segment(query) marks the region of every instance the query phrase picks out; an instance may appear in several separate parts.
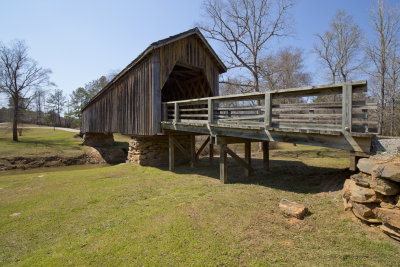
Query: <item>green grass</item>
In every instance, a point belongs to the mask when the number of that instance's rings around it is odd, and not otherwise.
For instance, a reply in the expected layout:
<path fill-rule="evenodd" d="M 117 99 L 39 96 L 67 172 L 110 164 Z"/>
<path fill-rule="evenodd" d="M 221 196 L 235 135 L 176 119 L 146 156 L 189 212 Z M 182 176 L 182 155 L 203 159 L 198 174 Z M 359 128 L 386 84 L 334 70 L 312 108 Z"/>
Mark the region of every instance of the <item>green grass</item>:
<path fill-rule="evenodd" d="M 19 136 L 19 141 L 17 142 L 12 141 L 12 133 L 10 129 L 4 128 L 0 128 L 0 144 L 1 158 L 24 157 L 34 157 L 61 156 L 68 157 L 77 156 L 83 153 L 82 146 L 78 146 L 83 140 L 79 138 L 74 138 L 75 133 L 58 130 L 46 129 L 23 129 L 23 136 Z"/>
<path fill-rule="evenodd" d="M 119 265 L 170 266 L 260 265 L 339 266 L 346 265 L 355 266 L 394 266 L 400 263 L 400 246 L 376 230 L 358 222 L 348 213 L 344 212 L 340 192 L 336 190 L 350 173 L 342 169 L 348 166 L 347 156 L 342 158 L 339 151 L 298 146 L 295 153 L 288 153 L 292 150 L 284 145 L 281 149 L 272 151 L 271 173 L 259 172 L 250 180 L 243 179 L 243 170 L 230 162 L 229 175 L 232 179 L 245 181 L 226 185 L 219 184 L 217 163 L 212 169 L 207 164 L 207 159 L 203 159 L 194 170 L 180 165 L 173 174 L 164 168 L 141 167 L 127 164 L 84 170 L 15 174 L 11 171 L 0 177 L 0 250 L 0 265 L 30 266 L 35 265 L 58 266 L 73 265 L 115 266 Z M 278 203 L 283 198 L 300 202 L 309 207 L 311 214 L 301 221 L 283 217 L 278 208 Z M 260 159 L 254 159 L 254 166 L 259 170 L 262 163 Z"/>
<path fill-rule="evenodd" d="M 0 158 L 7 158 L 22 157 L 26 158 L 39 157 L 49 157 L 53 156 L 68 157 L 74 157 L 83 154 L 88 147 L 84 146 L 80 146 L 82 139 L 78 137 L 74 137 L 77 133 L 60 130 L 46 129 L 39 129 L 35 128 L 31 129 L 23 129 L 23 135 L 19 137 L 19 141 L 17 142 L 12 141 L 12 133 L 11 128 L 0 127 Z M 115 148 L 123 148 L 127 149 L 130 137 L 119 134 L 114 134 L 115 142 Z M 31 127 L 36 125 L 27 125 Z"/>

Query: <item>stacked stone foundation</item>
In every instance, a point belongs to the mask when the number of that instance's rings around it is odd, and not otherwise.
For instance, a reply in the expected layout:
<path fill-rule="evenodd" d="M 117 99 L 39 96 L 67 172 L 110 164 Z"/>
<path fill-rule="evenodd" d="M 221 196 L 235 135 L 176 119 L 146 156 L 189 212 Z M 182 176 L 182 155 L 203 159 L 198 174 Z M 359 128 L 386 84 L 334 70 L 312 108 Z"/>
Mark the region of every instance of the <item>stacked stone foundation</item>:
<path fill-rule="evenodd" d="M 360 172 L 353 175 L 345 181 L 343 192 L 343 197 L 345 210 L 351 210 L 355 216 L 364 222 L 370 224 L 379 225 L 380 229 L 389 236 L 400 242 L 400 158 L 389 160 L 391 161 L 381 161 L 374 159 L 360 159 L 357 165 Z"/>
<path fill-rule="evenodd" d="M 158 135 L 160 136 L 133 137 L 129 143 L 129 150 L 128 155 L 127 162 L 131 163 L 135 163 L 144 166 L 157 166 L 168 165 L 169 158 L 168 155 L 169 147 L 169 143 L 168 136 L 164 135 Z M 176 135 L 175 138 L 185 149 L 189 149 L 190 139 L 188 135 Z M 176 164 L 181 164 L 185 163 L 189 161 L 177 148 L 176 150 L 176 157 L 175 155 Z"/>

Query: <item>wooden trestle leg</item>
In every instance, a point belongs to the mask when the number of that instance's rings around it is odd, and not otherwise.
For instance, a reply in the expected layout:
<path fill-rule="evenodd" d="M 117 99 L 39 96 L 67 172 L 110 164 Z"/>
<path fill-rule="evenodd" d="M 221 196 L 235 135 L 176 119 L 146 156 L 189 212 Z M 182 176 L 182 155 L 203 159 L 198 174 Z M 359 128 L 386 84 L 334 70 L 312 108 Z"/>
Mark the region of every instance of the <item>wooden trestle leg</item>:
<path fill-rule="evenodd" d="M 270 169 L 269 158 L 269 141 L 264 141 L 263 143 L 262 141 L 263 155 L 263 164 L 264 170 L 268 170 L 267 171 Z"/>

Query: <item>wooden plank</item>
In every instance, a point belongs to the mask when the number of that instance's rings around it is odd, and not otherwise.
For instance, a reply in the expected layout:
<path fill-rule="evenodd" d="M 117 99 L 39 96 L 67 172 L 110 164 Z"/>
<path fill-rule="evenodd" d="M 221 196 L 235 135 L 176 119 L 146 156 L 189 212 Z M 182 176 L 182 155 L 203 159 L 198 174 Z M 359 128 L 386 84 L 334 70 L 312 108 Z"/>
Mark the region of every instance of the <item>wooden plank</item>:
<path fill-rule="evenodd" d="M 209 124 L 213 124 L 214 122 L 214 101 L 210 98 L 208 98 L 208 122 Z"/>
<path fill-rule="evenodd" d="M 225 144 L 221 144 L 220 147 L 220 182 L 224 184 L 228 183 L 227 168 L 227 145 Z"/>
<path fill-rule="evenodd" d="M 367 81 L 358 81 L 356 82 L 349 82 L 345 83 L 315 86 L 311 86 L 299 88 L 291 88 L 287 89 L 277 90 L 270 91 L 270 93 L 275 94 L 284 94 L 299 93 L 299 94 L 303 93 L 314 92 L 314 93 L 326 91 L 330 89 L 334 89 L 341 88 L 345 85 L 350 85 L 359 86 L 357 85 L 365 86 Z M 233 95 L 221 96 L 211 97 L 211 99 L 220 101 L 243 100 L 252 100 L 264 98 L 264 93 L 246 93 L 248 94 Z M 193 103 L 201 101 L 207 101 L 208 98 L 199 98 L 195 99 L 177 101 L 180 103 Z M 167 103 L 174 103 L 174 101 L 170 101 L 172 102 Z"/>
<path fill-rule="evenodd" d="M 163 129 L 179 131 L 190 132 L 215 136 L 216 144 L 218 144 L 218 136 L 224 136 L 237 137 L 263 141 L 267 141 L 286 142 L 300 144 L 335 148 L 370 153 L 371 137 L 375 134 L 365 133 L 351 133 L 351 138 L 342 136 L 341 131 L 317 130 L 307 130 L 304 132 L 298 129 L 276 129 L 266 130 L 263 128 L 253 129 L 245 127 L 224 127 L 220 125 L 212 125 L 209 128 L 207 125 L 191 124 L 193 125 L 174 124 L 170 122 L 163 122 L 162 125 Z"/>
<path fill-rule="evenodd" d="M 195 144 L 195 136 L 196 135 L 192 134 L 190 136 L 190 167 L 193 168 L 195 167 L 196 158 L 198 157 L 196 157 Z"/>
<path fill-rule="evenodd" d="M 342 91 L 342 130 L 343 134 L 351 132 L 352 118 L 352 86 L 350 85 L 343 85 Z"/>
<path fill-rule="evenodd" d="M 210 142 L 209 147 L 209 164 L 212 165 L 213 165 L 214 161 L 214 147 L 213 143 Z"/>
<path fill-rule="evenodd" d="M 174 144 L 176 147 L 177 148 L 182 152 L 182 154 L 190 160 L 191 160 L 191 153 L 186 150 L 175 138 L 173 135 L 170 135 L 172 139 Z"/>
<path fill-rule="evenodd" d="M 245 161 L 250 168 L 245 168 L 245 173 L 244 173 L 246 177 L 249 177 L 251 174 L 250 170 L 251 166 L 251 142 L 245 142 Z"/>
<path fill-rule="evenodd" d="M 264 141 L 263 143 L 262 141 L 263 157 L 263 164 L 264 170 L 265 170 L 269 171 L 270 167 L 269 156 L 270 158 L 269 151 L 269 141 Z"/>
<path fill-rule="evenodd" d="M 196 153 L 196 157 L 195 155 L 196 160 L 198 160 L 201 153 L 209 142 L 210 142 L 210 136 L 208 136 L 206 140 L 203 143 L 197 152 Z"/>
<path fill-rule="evenodd" d="M 175 167 L 175 147 L 173 137 L 172 135 L 168 135 L 169 143 L 169 171 L 174 171 Z"/>
<path fill-rule="evenodd" d="M 179 122 L 180 118 L 179 120 L 180 117 L 179 112 L 179 107 L 178 103 L 175 102 L 174 105 L 174 121 L 175 123 Z"/>
<path fill-rule="evenodd" d="M 225 150 L 231 157 L 243 167 L 246 169 L 247 169 L 248 173 L 251 173 L 253 170 L 251 166 L 244 160 L 241 158 L 227 146 L 226 146 Z"/>
<path fill-rule="evenodd" d="M 152 134 L 156 134 L 161 132 L 160 123 L 162 114 L 160 109 L 161 103 L 161 98 L 160 75 L 160 60 L 159 53 L 155 52 L 152 56 L 151 65 L 151 93 L 152 91 L 151 100 L 151 122 Z M 126 112 L 129 113 L 129 111 Z"/>
<path fill-rule="evenodd" d="M 316 124 L 306 123 L 308 124 L 302 123 L 274 123 L 273 121 L 272 126 L 274 128 L 279 129 L 283 128 L 282 129 L 286 128 L 287 129 L 302 129 L 321 130 L 342 130 L 341 125 L 329 124 Z"/>
<path fill-rule="evenodd" d="M 265 101 L 264 108 L 264 124 L 266 129 L 270 129 L 268 128 L 271 127 L 272 119 L 272 101 L 271 94 L 269 93 L 265 93 L 264 100 Z"/>
<path fill-rule="evenodd" d="M 162 105 L 162 119 L 163 121 L 167 121 L 168 119 L 168 113 L 167 106 L 164 102 Z"/>

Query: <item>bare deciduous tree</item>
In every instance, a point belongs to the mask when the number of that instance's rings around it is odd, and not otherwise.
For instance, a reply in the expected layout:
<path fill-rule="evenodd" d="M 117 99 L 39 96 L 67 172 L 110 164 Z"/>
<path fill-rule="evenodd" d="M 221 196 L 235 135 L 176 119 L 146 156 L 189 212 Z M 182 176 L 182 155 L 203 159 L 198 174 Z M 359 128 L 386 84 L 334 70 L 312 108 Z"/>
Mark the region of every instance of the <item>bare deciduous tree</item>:
<path fill-rule="evenodd" d="M 56 112 L 58 119 L 58 125 L 61 126 L 61 112 L 63 111 L 65 103 L 66 103 L 66 96 L 64 96 L 63 92 L 61 89 L 57 89 L 53 92 L 55 93 L 50 94 L 47 100 L 47 102 L 49 106 L 49 108 L 55 112 Z"/>
<path fill-rule="evenodd" d="M 17 128 L 19 117 L 19 112 L 21 103 L 28 103 L 27 99 L 30 99 L 29 93 L 31 89 L 39 88 L 49 84 L 49 75 L 51 71 L 38 66 L 37 62 L 32 59 L 28 56 L 27 47 L 23 41 L 14 41 L 10 47 L 0 43 L 0 92 L 8 95 L 12 100 L 14 112 L 13 117 L 13 140 L 18 142 Z"/>
<path fill-rule="evenodd" d="M 289 33 L 288 12 L 293 5 L 293 0 L 279 0 L 275 1 L 269 0 L 242 0 L 238 1 L 232 0 L 206 0 L 203 5 L 206 16 L 210 21 L 200 26 L 208 38 L 222 42 L 226 51 L 225 56 L 229 69 L 244 68 L 250 72 L 252 79 L 252 86 L 254 91 L 260 91 L 259 81 L 260 79 L 260 57 L 270 42 L 275 38 L 285 36 Z"/>
<path fill-rule="evenodd" d="M 388 87 L 386 83 L 389 75 L 389 66 L 390 52 L 395 50 L 396 40 L 398 38 L 400 30 L 400 9 L 397 7 L 388 7 L 383 0 L 378 0 L 376 6 L 372 7 L 370 13 L 370 19 L 373 29 L 376 38 L 367 46 L 366 53 L 374 68 L 373 72 L 371 74 L 378 83 L 379 115 L 379 127 L 378 131 L 382 133 L 384 126 L 384 116 L 386 104 L 386 92 L 388 91 Z"/>
<path fill-rule="evenodd" d="M 396 101 L 399 97 L 400 77 L 400 57 L 399 53 L 400 47 L 397 40 L 396 40 L 393 45 L 389 54 L 388 76 L 389 78 L 389 87 L 390 89 L 388 98 L 390 102 L 390 134 L 392 137 L 395 133 L 395 130 L 396 112 L 395 113 L 396 105 Z"/>
<path fill-rule="evenodd" d="M 303 51 L 300 49 L 291 47 L 287 47 L 282 49 L 275 55 L 271 55 L 262 59 L 260 64 L 261 68 L 261 75 L 265 84 L 265 87 L 270 90 L 292 88 L 310 85 L 311 81 L 311 75 L 304 70 L 304 66 Z"/>
<path fill-rule="evenodd" d="M 42 89 L 43 88 L 39 88 L 34 92 L 33 97 L 34 104 L 36 108 L 36 123 L 38 124 L 42 123 L 43 115 L 43 110 L 45 103 L 46 90 Z"/>
<path fill-rule="evenodd" d="M 352 16 L 347 14 L 344 10 L 338 10 L 332 19 L 330 25 L 330 29 L 321 34 L 316 34 L 317 41 L 314 45 L 314 51 L 321 61 L 323 66 L 329 71 L 332 83 L 336 82 L 337 78 L 344 82 L 348 81 L 352 73 L 360 69 L 361 63 L 361 58 L 360 49 L 362 38 L 362 32 L 358 25 L 354 23 Z"/>

